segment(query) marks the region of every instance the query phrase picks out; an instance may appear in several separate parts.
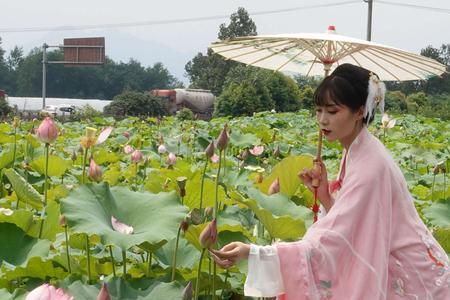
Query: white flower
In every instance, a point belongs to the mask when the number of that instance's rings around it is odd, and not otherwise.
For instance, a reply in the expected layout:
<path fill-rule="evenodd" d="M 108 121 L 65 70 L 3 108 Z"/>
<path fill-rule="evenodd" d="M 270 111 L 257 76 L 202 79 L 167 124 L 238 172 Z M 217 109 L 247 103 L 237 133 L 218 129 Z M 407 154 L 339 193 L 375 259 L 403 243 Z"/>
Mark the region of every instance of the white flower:
<path fill-rule="evenodd" d="M 381 123 L 382 121 L 381 128 L 385 129 L 389 129 L 394 127 L 396 123 L 396 121 L 395 119 L 391 119 L 388 115 L 388 114 L 385 113 L 382 118 Z"/>

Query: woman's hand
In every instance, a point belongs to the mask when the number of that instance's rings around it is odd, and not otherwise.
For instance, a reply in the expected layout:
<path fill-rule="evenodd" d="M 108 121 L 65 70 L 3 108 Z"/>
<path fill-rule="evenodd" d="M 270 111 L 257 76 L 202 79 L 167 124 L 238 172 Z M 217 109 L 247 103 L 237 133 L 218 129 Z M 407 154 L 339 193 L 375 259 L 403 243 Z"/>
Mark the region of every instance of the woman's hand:
<path fill-rule="evenodd" d="M 314 192 L 313 180 L 318 178 L 319 182 L 319 186 L 317 188 L 317 195 L 321 203 L 325 208 L 328 212 L 332 205 L 333 205 L 333 201 L 328 189 L 328 182 L 327 173 L 325 165 L 322 161 L 316 162 L 320 167 L 320 171 L 319 172 L 313 168 L 311 169 L 305 169 L 298 174 L 298 176 L 303 183 L 307 186 L 310 191 Z"/>
<path fill-rule="evenodd" d="M 221 267 L 226 269 L 234 265 L 239 261 L 243 259 L 248 259 L 249 254 L 250 250 L 250 245 L 240 242 L 233 242 L 224 246 L 222 249 L 218 250 L 210 249 L 211 256 L 217 264 Z"/>

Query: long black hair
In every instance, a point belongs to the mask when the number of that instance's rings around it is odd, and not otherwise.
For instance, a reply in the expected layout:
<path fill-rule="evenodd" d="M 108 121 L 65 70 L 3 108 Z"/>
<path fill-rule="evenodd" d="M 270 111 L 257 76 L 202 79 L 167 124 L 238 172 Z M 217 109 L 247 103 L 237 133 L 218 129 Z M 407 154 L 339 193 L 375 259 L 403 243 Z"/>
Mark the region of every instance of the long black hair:
<path fill-rule="evenodd" d="M 361 67 L 350 64 L 342 64 L 336 68 L 333 72 L 322 81 L 315 91 L 313 98 L 316 106 L 324 106 L 331 101 L 338 105 L 348 106 L 351 111 L 355 112 L 366 104 L 368 93 L 369 78 L 371 73 L 370 71 Z M 367 121 L 365 117 L 362 122 L 367 123 Z M 373 116 L 369 122 L 369 123 L 373 121 Z"/>

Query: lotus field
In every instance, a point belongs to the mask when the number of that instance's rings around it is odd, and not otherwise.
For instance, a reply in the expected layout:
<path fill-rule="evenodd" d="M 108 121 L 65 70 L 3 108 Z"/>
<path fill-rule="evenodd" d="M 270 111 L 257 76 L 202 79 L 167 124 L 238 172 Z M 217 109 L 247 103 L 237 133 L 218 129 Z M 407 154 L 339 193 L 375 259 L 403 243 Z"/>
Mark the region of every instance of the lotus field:
<path fill-rule="evenodd" d="M 179 121 L 175 118 L 149 119 L 128 118 L 118 122 L 111 118 L 97 118 L 86 123 L 58 123 L 48 118 L 31 122 L 14 121 L 0 124 L 0 299 L 242 299 L 247 265 L 245 261 L 227 270 L 217 267 L 208 248 L 219 248 L 232 241 L 263 244 L 300 239 L 313 220 L 312 212 L 313 196 L 299 181 L 297 173 L 306 167 L 311 167 L 317 144 L 318 129 L 315 120 L 307 110 L 296 113 L 260 113 L 250 117 L 204 121 Z M 389 148 L 405 175 L 419 213 L 446 251 L 450 254 L 450 189 L 448 172 L 450 165 L 450 123 L 406 114 L 393 120 L 377 118 L 369 128 Z M 330 178 L 337 175 L 341 153 L 338 143 L 325 143 L 322 153 Z"/>

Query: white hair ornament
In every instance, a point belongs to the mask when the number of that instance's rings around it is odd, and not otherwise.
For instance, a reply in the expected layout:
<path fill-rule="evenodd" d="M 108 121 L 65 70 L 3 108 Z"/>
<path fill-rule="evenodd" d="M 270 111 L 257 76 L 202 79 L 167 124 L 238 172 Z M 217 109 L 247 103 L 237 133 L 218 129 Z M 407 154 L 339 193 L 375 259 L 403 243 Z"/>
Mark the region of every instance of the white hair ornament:
<path fill-rule="evenodd" d="M 374 73 L 370 72 L 368 86 L 368 96 L 366 102 L 364 113 L 364 116 L 368 123 L 371 118 L 377 105 L 382 115 L 384 111 L 384 104 L 386 88 L 384 83 Z"/>

